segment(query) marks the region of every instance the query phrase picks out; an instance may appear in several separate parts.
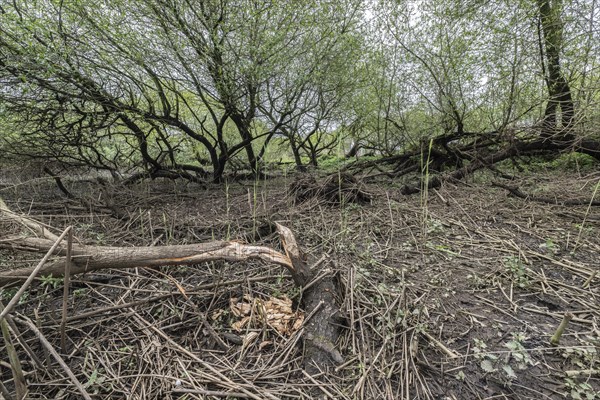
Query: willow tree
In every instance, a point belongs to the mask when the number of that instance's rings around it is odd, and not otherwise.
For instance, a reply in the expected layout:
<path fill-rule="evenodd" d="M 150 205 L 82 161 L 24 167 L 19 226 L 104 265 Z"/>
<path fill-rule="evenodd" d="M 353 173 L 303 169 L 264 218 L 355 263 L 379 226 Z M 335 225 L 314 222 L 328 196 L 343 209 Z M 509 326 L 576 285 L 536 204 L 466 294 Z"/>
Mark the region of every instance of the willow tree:
<path fill-rule="evenodd" d="M 343 19 L 357 20 L 358 15 L 343 13 L 347 2 L 311 1 L 296 3 L 246 0 L 176 1 L 152 0 L 107 2 L 100 5 L 93 1 L 57 2 L 48 0 L 35 2 L 16 1 L 3 7 L 0 28 L 0 75 L 11 88 L 0 92 L 0 96 L 24 132 L 36 135 L 19 135 L 11 150 L 24 152 L 23 143 L 32 148 L 54 147 L 62 153 L 55 156 L 65 160 L 87 147 L 90 152 L 118 154 L 120 158 L 134 158 L 152 176 L 212 177 L 216 182 L 220 180 L 229 161 L 244 154 L 247 168 L 258 174 L 270 140 L 293 115 L 302 116 L 309 110 L 302 101 L 293 101 L 274 119 L 264 113 L 272 99 L 269 87 L 292 65 L 309 66 L 302 71 L 304 77 L 315 71 L 329 51 L 340 58 L 335 49 L 326 47 L 351 28 Z M 302 91 L 307 78 L 290 81 L 281 89 L 289 99 Z M 329 32 L 320 38 L 317 33 Z"/>
<path fill-rule="evenodd" d="M 563 6 L 563 0 L 536 0 L 539 14 L 539 44 L 545 78 L 549 96 L 546 106 L 542 123 L 542 135 L 549 138 L 557 133 L 557 129 L 561 128 L 560 133 L 567 134 L 572 131 L 574 119 L 574 105 L 569 83 L 565 76 L 561 66 L 561 53 L 563 49 L 563 37 L 564 25 L 562 20 Z"/>
<path fill-rule="evenodd" d="M 352 95 L 360 83 L 357 73 L 362 55 L 367 50 L 361 34 L 360 20 L 363 10 L 361 1 L 350 0 L 341 2 L 335 5 L 336 24 L 323 22 L 298 39 L 304 43 L 297 48 L 302 49 L 287 60 L 286 68 L 271 76 L 262 93 L 263 100 L 260 106 L 261 116 L 278 125 L 278 133 L 286 139 L 298 169 L 303 170 L 308 163 L 316 167 L 320 156 L 337 147 L 341 139 L 339 127 L 344 119 L 346 106 L 354 101 Z M 322 16 L 314 15 L 319 21 Z"/>
<path fill-rule="evenodd" d="M 561 52 L 563 48 L 563 25 L 562 18 L 563 0 L 536 0 L 539 11 L 540 49 L 542 56 L 542 64 L 549 96 L 544 115 L 544 119 L 542 123 L 542 136 L 550 137 L 556 134 L 559 120 L 562 133 L 567 133 L 573 128 L 574 106 L 569 83 L 565 77 L 561 67 Z"/>

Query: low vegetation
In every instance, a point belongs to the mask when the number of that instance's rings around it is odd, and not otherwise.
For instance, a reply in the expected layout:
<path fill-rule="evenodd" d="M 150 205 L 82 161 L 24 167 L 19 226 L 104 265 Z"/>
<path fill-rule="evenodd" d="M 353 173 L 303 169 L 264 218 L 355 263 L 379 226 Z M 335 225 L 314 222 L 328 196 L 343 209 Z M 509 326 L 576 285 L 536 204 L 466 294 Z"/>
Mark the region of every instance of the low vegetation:
<path fill-rule="evenodd" d="M 203 399 L 208 398 L 295 399 L 600 399 L 598 235 L 600 132 L 599 6 L 593 0 L 523 0 L 514 2 L 313 0 L 291 2 L 254 0 L 130 0 L 92 1 L 17 0 L 0 2 L 0 399 Z"/>

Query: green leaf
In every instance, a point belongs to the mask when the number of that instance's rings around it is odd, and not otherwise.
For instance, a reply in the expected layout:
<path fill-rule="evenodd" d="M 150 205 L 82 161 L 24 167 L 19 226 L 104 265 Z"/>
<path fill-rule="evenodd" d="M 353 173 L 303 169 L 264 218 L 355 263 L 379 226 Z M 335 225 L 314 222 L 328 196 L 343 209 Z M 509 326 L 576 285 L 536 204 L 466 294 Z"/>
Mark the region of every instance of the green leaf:
<path fill-rule="evenodd" d="M 510 365 L 504 365 L 502 368 L 509 378 L 513 379 L 517 378 L 517 377 L 514 371 Z"/>
<path fill-rule="evenodd" d="M 482 369 L 486 372 L 492 372 L 496 371 L 491 360 L 487 359 L 486 359 L 482 361 L 480 365 Z"/>

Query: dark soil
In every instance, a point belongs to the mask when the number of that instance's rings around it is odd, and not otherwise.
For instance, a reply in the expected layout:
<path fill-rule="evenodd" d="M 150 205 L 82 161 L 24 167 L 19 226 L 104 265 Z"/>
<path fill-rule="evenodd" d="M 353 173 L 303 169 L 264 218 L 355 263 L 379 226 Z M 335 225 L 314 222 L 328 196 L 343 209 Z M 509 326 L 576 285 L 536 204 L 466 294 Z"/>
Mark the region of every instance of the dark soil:
<path fill-rule="evenodd" d="M 583 285 L 600 267 L 600 208 L 543 204 L 509 196 L 506 190 L 493 186 L 484 174 L 474 181 L 410 196 L 400 194 L 400 184 L 373 183 L 364 188 L 372 197 L 371 202 L 333 204 L 315 195 L 298 203 L 287 191 L 294 178 L 203 187 L 158 179 L 128 187 L 101 188 L 88 181 L 64 181 L 70 192 L 89 201 L 85 203 L 67 200 L 48 177 L 15 185 L 5 180 L 0 195 L 12 210 L 26 214 L 60 230 L 71 224 L 79 241 L 92 244 L 127 246 L 180 244 L 233 238 L 274 247 L 280 246 L 271 222 L 279 222 L 292 229 L 312 264 L 318 262 L 320 270 L 330 270 L 339 289 L 335 295 L 340 311 L 341 339 L 336 345 L 344 360 L 338 367 L 308 374 L 303 367 L 302 330 L 279 333 L 255 315 L 240 332 L 231 327 L 239 318 L 232 312 L 231 299 L 291 298 L 295 307 L 302 303 L 301 292 L 279 267 L 258 262 L 234 264 L 219 262 L 194 266 L 105 272 L 73 277 L 69 301 L 66 352 L 62 356 L 93 398 L 164 399 L 244 398 L 267 399 L 327 398 L 368 399 L 527 399 L 600 398 L 600 307 L 600 275 Z M 40 366 L 17 344 L 30 392 L 28 399 L 77 399 L 81 397 L 62 369 L 46 354 L 30 331 L 20 326 L 24 338 L 41 360 Z M 13 315 L 31 318 L 59 352 L 62 281 L 44 277 L 34 284 Z M 510 183 L 528 194 L 558 199 L 591 199 L 600 176 L 542 171 Z M 0 270 L 37 264 L 42 255 L 1 250 Z M 567 311 L 574 315 L 557 347 L 548 342 Z M 5 349 L 1 347 L 0 380 L 11 390 L 12 380 Z M 107 192 L 127 218 L 117 218 L 106 210 L 103 199 Z M 15 291 L 7 287 L 1 292 L 5 305 Z"/>

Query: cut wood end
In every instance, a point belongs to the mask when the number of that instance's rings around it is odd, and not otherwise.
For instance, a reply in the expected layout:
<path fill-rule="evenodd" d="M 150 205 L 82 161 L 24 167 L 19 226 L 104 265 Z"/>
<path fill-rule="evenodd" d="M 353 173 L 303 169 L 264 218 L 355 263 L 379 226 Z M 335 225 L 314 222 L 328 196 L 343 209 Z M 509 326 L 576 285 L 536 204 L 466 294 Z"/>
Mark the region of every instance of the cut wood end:
<path fill-rule="evenodd" d="M 284 248 L 288 256 L 301 258 L 301 253 L 294 235 L 290 229 L 276 222 L 275 224 Z"/>

